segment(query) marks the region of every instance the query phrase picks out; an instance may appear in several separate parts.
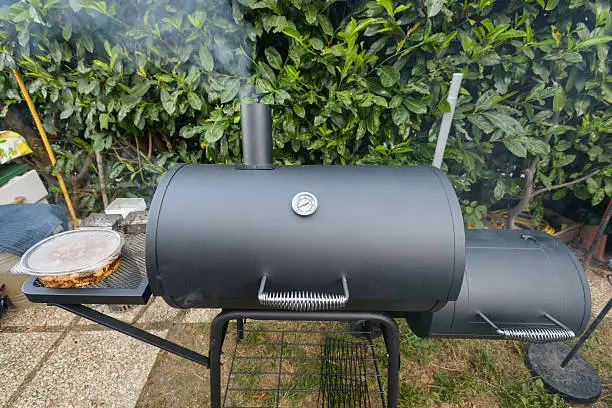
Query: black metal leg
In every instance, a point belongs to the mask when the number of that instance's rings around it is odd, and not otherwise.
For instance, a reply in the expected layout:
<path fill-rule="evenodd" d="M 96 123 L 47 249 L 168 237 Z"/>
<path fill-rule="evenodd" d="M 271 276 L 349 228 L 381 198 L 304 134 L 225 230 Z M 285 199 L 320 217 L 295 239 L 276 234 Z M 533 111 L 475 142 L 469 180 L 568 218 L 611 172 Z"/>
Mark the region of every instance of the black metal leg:
<path fill-rule="evenodd" d="M 388 369 L 387 408 L 397 408 L 398 404 L 399 382 L 399 364 L 400 360 L 399 347 L 399 329 L 394 320 L 384 314 L 351 312 L 306 312 L 284 311 L 250 310 L 234 310 L 232 311 L 222 311 L 212 322 L 210 334 L 210 348 L 209 352 L 210 364 L 210 382 L 211 408 L 221 408 L 221 373 L 220 360 L 225 331 L 229 321 L 242 319 L 265 320 L 312 321 L 344 321 L 367 320 L 377 323 L 382 327 L 388 356 Z"/>
<path fill-rule="evenodd" d="M 209 348 L 210 370 L 210 396 L 211 408 L 221 408 L 221 354 L 228 323 L 232 318 L 227 318 L 226 313 L 222 312 L 212 321 L 210 332 L 210 344 Z"/>
<path fill-rule="evenodd" d="M 592 323 L 583 335 L 561 363 L 561 367 L 565 368 L 566 366 L 579 350 L 597 327 L 610 310 L 612 307 L 612 298 L 610 298 L 606 305 Z"/>
<path fill-rule="evenodd" d="M 237 341 L 241 341 L 243 339 L 244 335 L 244 327 L 245 319 L 238 319 L 237 322 Z"/>
<path fill-rule="evenodd" d="M 209 368 L 209 358 L 194 351 L 186 348 L 133 326 L 129 324 L 125 323 L 83 305 L 63 304 L 51 304 L 53 305 L 114 330 L 174 354 L 205 366 Z"/>

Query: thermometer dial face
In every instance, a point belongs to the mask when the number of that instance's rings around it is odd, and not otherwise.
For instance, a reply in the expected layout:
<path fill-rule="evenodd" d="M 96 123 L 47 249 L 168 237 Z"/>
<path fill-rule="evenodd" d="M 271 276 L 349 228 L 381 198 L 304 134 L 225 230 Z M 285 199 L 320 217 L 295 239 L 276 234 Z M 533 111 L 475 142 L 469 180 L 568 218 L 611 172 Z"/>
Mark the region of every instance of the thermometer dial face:
<path fill-rule="evenodd" d="M 315 195 L 309 192 L 300 192 L 295 195 L 292 200 L 291 204 L 293 211 L 297 214 L 301 216 L 308 216 L 312 214 L 317 210 L 318 204 L 317 199 Z"/>

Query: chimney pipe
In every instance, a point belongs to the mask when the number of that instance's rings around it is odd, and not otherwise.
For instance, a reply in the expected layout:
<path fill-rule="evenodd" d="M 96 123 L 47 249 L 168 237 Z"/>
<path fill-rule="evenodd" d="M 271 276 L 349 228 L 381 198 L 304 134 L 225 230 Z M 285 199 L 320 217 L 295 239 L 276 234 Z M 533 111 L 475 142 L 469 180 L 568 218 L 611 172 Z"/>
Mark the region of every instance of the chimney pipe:
<path fill-rule="evenodd" d="M 272 127 L 271 110 L 269 105 L 258 103 L 240 104 L 242 139 L 243 163 L 243 168 L 248 169 L 272 169 L 275 167 L 273 163 L 272 142 Z"/>

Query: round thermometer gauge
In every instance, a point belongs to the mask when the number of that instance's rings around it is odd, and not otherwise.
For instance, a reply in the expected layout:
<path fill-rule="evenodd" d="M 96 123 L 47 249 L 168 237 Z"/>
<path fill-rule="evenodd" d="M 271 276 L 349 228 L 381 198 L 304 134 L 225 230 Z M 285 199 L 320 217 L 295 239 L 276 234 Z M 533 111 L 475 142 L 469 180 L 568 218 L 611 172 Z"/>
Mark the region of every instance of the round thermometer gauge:
<path fill-rule="evenodd" d="M 316 196 L 309 192 L 299 192 L 292 198 L 291 204 L 293 211 L 297 214 L 301 216 L 308 216 L 312 214 L 316 211 L 318 206 L 318 202 Z"/>

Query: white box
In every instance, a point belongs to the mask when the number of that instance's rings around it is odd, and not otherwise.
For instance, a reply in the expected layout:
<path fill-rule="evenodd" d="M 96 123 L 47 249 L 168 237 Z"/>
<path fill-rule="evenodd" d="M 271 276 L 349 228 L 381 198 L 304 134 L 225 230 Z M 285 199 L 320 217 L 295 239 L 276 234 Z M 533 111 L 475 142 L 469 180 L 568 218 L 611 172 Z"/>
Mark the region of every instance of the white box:
<path fill-rule="evenodd" d="M 11 204 L 17 197 L 21 196 L 25 197 L 24 203 L 34 204 L 35 203 L 47 203 L 46 197 L 48 193 L 45 187 L 37 173 L 36 170 L 31 170 L 21 175 L 11 179 L 0 187 L 0 205 L 7 204 Z"/>
<path fill-rule="evenodd" d="M 110 203 L 104 210 L 106 214 L 119 214 L 125 219 L 129 213 L 137 211 L 146 211 L 146 204 L 143 198 L 117 198 Z"/>

